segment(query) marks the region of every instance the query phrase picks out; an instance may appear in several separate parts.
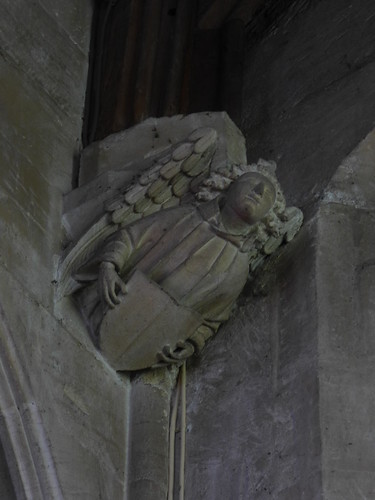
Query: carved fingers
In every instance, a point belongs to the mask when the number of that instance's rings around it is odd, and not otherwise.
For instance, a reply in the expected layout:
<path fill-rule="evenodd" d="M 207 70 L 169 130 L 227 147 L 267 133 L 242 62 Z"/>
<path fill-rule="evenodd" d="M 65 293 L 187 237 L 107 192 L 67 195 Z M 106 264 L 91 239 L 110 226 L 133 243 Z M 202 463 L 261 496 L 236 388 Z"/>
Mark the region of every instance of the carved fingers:
<path fill-rule="evenodd" d="M 125 294 L 126 292 L 126 285 L 117 274 L 108 284 L 108 286 L 104 290 L 104 296 L 105 300 L 109 306 L 109 307 L 113 308 L 121 302 L 118 295 L 119 291 Z"/>
<path fill-rule="evenodd" d="M 100 267 L 98 283 L 100 295 L 103 302 L 107 304 L 111 308 L 113 308 L 120 303 L 120 299 L 118 295 L 121 291 L 124 295 L 127 291 L 126 285 L 117 273 L 113 264 L 108 262 L 103 262 Z"/>
<path fill-rule="evenodd" d="M 166 345 L 161 352 L 158 352 L 158 358 L 160 362 L 167 364 L 178 364 L 182 362 L 194 354 L 195 350 L 193 344 L 187 341 L 178 341 L 173 351 L 172 350 L 170 345 Z"/>

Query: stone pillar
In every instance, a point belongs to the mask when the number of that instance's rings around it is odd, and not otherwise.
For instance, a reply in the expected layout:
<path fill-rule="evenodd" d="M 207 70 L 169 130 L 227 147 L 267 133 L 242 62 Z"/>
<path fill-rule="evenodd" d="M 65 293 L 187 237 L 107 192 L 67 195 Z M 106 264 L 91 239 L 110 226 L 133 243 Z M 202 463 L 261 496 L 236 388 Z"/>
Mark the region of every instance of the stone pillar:
<path fill-rule="evenodd" d="M 150 371 L 136 376 L 132 384 L 131 396 L 130 441 L 129 473 L 128 490 L 129 499 L 150 500 L 166 500 L 168 487 L 169 439 L 169 430 L 171 395 L 176 383 L 178 367 L 171 367 Z"/>
<path fill-rule="evenodd" d="M 340 166 L 327 189 L 320 209 L 318 228 L 317 280 L 319 319 L 319 367 L 323 486 L 324 498 L 328 500 L 348 500 L 375 497 L 375 400 L 374 396 L 375 376 L 374 358 L 375 354 L 375 180 L 374 176 L 375 154 L 375 132 L 374 130 Z"/>

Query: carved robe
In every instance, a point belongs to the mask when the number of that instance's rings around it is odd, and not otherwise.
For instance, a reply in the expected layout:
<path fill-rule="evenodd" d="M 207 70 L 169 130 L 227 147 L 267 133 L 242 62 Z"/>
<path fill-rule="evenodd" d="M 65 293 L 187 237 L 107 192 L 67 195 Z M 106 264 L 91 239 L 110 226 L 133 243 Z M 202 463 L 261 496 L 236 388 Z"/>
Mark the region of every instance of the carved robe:
<path fill-rule="evenodd" d="M 224 227 L 220 227 L 220 216 L 216 202 L 212 202 L 201 210 L 190 206 L 166 209 L 137 221 L 116 232 L 106 242 L 97 258 L 98 262 L 112 262 L 125 283 L 136 268 L 156 283 L 179 304 L 200 314 L 207 325 L 215 332 L 220 324 L 228 319 L 234 303 L 245 285 L 248 274 L 248 253 L 242 250 L 242 239 L 225 233 Z M 96 332 L 106 308 L 100 302 L 96 283 L 79 291 L 79 302 L 85 314 L 92 332 Z M 146 316 L 148 311 L 142 311 Z"/>

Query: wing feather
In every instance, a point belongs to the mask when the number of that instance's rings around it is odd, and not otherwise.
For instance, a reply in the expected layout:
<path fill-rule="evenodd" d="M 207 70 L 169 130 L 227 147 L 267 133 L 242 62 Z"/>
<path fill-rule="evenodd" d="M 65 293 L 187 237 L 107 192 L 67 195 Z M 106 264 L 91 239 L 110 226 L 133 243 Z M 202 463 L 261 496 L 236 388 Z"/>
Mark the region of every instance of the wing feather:
<path fill-rule="evenodd" d="M 217 132 L 209 127 L 195 130 L 185 141 L 171 146 L 169 151 L 156 159 L 154 164 L 134 179 L 130 186 L 125 186 L 121 195 L 107 201 L 104 206 L 105 214 L 82 235 L 68 253 L 60 266 L 58 273 L 59 289 L 59 296 L 68 295 L 79 287 L 79 282 L 73 278 L 79 269 L 89 261 L 106 238 L 120 227 L 124 227 L 134 221 L 158 211 L 177 206 L 184 203 L 191 203 L 193 196 L 201 189 L 203 181 L 210 176 L 210 166 L 217 147 Z"/>

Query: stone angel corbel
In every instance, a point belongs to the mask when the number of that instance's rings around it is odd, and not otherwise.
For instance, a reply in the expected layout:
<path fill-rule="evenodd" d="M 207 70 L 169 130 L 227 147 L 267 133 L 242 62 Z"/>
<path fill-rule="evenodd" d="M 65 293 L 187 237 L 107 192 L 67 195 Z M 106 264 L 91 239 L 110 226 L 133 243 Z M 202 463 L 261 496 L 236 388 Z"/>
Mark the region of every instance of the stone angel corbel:
<path fill-rule="evenodd" d="M 302 212 L 296 207 L 286 207 L 285 200 L 275 174 L 275 163 L 262 161 L 251 165 L 239 165 L 229 162 L 216 168 L 212 162 L 217 146 L 218 135 L 215 129 L 206 127 L 194 131 L 186 140 L 175 144 L 154 159 L 154 164 L 142 171 L 115 198 L 106 201 L 104 212 L 67 252 L 59 271 L 60 295 L 74 295 L 93 339 L 103 354 L 116 370 L 135 370 L 180 363 L 194 354 L 200 352 L 222 323 L 228 320 L 236 301 L 248 279 L 281 244 L 292 240 L 302 224 Z"/>

